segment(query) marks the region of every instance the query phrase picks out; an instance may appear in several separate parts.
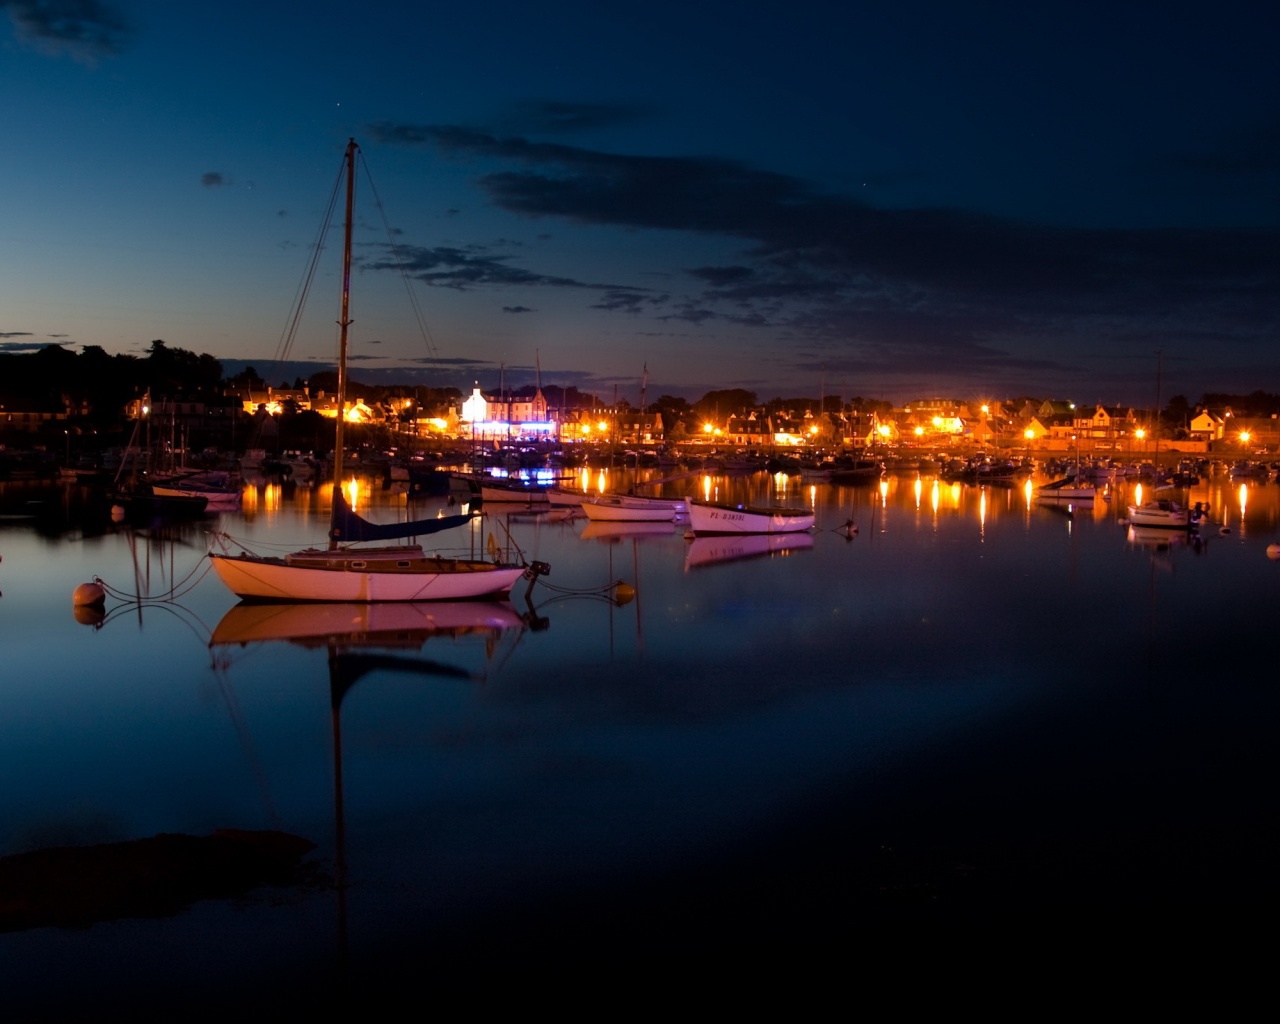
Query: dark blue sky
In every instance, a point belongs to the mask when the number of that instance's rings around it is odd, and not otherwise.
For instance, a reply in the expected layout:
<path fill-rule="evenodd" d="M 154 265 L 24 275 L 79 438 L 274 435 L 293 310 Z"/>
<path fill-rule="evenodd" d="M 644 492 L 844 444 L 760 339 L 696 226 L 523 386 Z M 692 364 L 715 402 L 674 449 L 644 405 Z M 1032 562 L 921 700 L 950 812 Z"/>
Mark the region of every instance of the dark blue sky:
<path fill-rule="evenodd" d="M 723 4 L 652 3 L 615 12 L 593 3 L 442 5 L 229 2 L 192 8 L 131 0 L 0 0 L 0 81 L 8 125 L 0 240 L 0 344 L 11 350 L 52 343 L 143 353 L 151 340 L 254 364 L 268 377 L 348 136 L 358 139 L 382 208 L 362 185 L 352 332 L 356 379 L 485 386 L 541 379 L 635 399 L 647 364 L 650 396 L 742 387 L 769 397 L 842 393 L 902 401 L 932 393 L 983 399 L 1022 395 L 1151 404 L 1161 351 L 1164 395 L 1280 388 L 1280 26 L 1270 4 Z M 332 360 L 337 267 L 325 261 L 292 359 Z M 398 246 L 430 335 L 425 341 L 389 249 Z"/>

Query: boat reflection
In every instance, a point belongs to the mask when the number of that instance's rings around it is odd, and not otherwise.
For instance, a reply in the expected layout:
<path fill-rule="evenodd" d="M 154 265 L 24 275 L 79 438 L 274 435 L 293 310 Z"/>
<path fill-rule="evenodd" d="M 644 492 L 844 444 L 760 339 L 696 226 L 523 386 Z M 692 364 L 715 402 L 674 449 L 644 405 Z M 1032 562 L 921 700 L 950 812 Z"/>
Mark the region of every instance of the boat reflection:
<path fill-rule="evenodd" d="M 1169 552 L 1176 548 L 1185 548 L 1189 547 L 1198 552 L 1203 548 L 1205 541 L 1196 531 L 1172 530 L 1158 527 L 1142 526 L 1130 524 L 1127 529 L 1126 540 L 1131 545 L 1158 553 Z"/>
<path fill-rule="evenodd" d="M 543 629 L 548 625 L 532 609 L 522 617 L 507 601 L 472 601 L 405 603 L 240 603 L 229 610 L 211 633 L 210 648 L 281 642 L 327 650 L 333 758 L 335 874 L 338 922 L 338 948 L 340 969 L 345 976 L 348 960 L 346 825 L 341 717 L 343 702 L 357 682 L 370 674 L 388 672 L 469 681 L 479 678 L 463 667 L 403 653 L 421 649 L 431 638 L 483 636 L 486 659 L 492 659 L 504 634 L 522 635 L 524 628 Z"/>
<path fill-rule="evenodd" d="M 286 640 L 305 647 L 370 647 L 421 648 L 432 636 L 457 636 L 473 633 L 499 634 L 505 630 L 523 627 L 527 621 L 506 601 L 461 601 L 453 602 L 328 604 L 324 603 L 242 603 L 230 609 L 212 632 L 211 646 Z"/>
<path fill-rule="evenodd" d="M 807 533 L 784 533 L 780 534 L 751 534 L 708 536 L 697 537 L 690 542 L 686 556 L 685 571 L 720 563 L 753 558 L 788 554 L 814 548 L 814 537 Z"/>
<path fill-rule="evenodd" d="M 583 538 L 611 542 L 623 539 L 650 536 L 672 536 L 676 531 L 676 527 L 671 520 L 664 521 L 589 521 L 579 535 Z"/>

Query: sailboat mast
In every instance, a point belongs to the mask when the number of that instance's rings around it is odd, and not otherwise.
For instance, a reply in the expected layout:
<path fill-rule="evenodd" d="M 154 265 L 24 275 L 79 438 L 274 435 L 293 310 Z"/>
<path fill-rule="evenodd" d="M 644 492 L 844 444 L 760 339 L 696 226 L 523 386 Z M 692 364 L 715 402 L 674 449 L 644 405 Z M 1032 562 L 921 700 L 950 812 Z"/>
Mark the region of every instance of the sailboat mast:
<path fill-rule="evenodd" d="M 359 148 L 352 137 L 345 151 L 344 160 L 347 178 L 346 185 L 341 303 L 339 323 L 340 328 L 338 361 L 337 414 L 333 476 L 333 517 L 338 513 L 338 499 L 342 485 L 345 432 L 344 428 L 347 385 L 347 355 L 348 331 L 351 321 L 349 315 L 354 196 L 355 156 Z M 328 547 L 335 549 L 339 544 L 331 528 Z"/>
<path fill-rule="evenodd" d="M 1156 393 L 1155 455 L 1154 463 L 1157 483 L 1161 478 L 1159 454 L 1160 452 L 1161 416 L 1162 359 L 1162 350 L 1158 350 Z"/>

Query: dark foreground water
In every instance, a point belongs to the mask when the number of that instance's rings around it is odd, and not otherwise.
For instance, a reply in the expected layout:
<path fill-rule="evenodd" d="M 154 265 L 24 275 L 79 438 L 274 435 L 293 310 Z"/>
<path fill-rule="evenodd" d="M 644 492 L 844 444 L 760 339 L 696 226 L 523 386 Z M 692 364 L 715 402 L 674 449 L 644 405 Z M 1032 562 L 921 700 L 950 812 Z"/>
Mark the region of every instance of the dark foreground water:
<path fill-rule="evenodd" d="M 881 487 L 841 488 L 763 477 L 702 483 L 726 496 L 814 503 L 819 528 L 793 547 L 763 551 L 749 541 L 687 542 L 681 526 L 628 532 L 496 512 L 452 544 L 515 543 L 553 570 L 525 599 L 522 582 L 507 605 L 245 609 L 204 572 L 209 529 L 220 528 L 260 551 L 318 540 L 326 515 L 316 494 L 258 489 L 242 512 L 175 528 L 116 526 L 81 494 L 5 484 L 0 528 L 0 913 L 0 1006 L 50 1016 L 142 1007 L 191 1015 L 465 991 L 484 1000 L 601 977 L 648 994 L 691 978 L 704 990 L 730 970 L 736 998 L 751 994 L 750 980 L 875 985 L 871 962 L 917 960 L 925 944 L 972 956 L 974 936 L 1002 935 L 1007 947 L 1050 951 L 1131 939 L 1138 946 L 1226 941 L 1276 909 L 1276 637 L 1280 487 L 1208 483 L 1191 497 L 1212 501 L 1217 522 L 1200 543 L 1127 531 L 1121 496 L 1088 512 L 1038 508 L 1022 490 L 979 489 L 895 476 Z M 225 828 L 305 839 L 248 866 L 203 838 Z M 94 576 L 144 603 L 112 597 L 101 621 L 73 612 L 72 590 Z M 374 494 L 382 519 L 403 513 L 402 497 Z M 629 604 L 606 600 L 616 580 L 635 587 Z M 193 838 L 182 848 L 137 842 L 161 835 Z"/>

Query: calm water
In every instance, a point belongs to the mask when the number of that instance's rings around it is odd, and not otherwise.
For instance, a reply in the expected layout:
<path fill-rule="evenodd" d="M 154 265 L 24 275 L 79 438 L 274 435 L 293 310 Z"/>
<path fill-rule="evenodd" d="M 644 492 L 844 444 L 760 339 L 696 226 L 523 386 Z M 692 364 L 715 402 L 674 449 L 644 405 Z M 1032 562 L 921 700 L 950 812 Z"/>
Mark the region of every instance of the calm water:
<path fill-rule="evenodd" d="M 1122 523 L 1125 494 L 1088 512 L 1037 508 L 1024 490 L 980 489 L 897 476 L 878 487 L 842 488 L 764 476 L 697 482 L 697 494 L 816 505 L 818 529 L 790 549 L 757 551 L 748 540 L 687 542 L 681 526 L 611 534 L 577 521 L 492 514 L 453 543 L 515 545 L 553 568 L 526 599 L 519 583 L 509 605 L 315 610 L 237 608 L 202 559 L 214 526 L 260 552 L 320 540 L 327 515 L 314 491 L 255 490 L 242 512 L 177 527 L 136 530 L 112 524 L 101 507 L 80 508 L 81 492 L 0 484 L 0 638 L 4 655 L 0 717 L 0 854 L 230 829 L 286 831 L 316 845 L 287 883 L 194 903 L 170 916 L 27 928 L 0 934 L 0 979 L 16 1005 L 95 1006 L 138 997 L 233 1003 L 252 994 L 323 1000 L 354 990 L 448 984 L 500 959 L 508 970 L 689 962 L 715 946 L 786 959 L 847 953 L 866 929 L 967 924 L 1001 915 L 1185 922 L 1274 903 L 1274 628 L 1280 567 L 1265 551 L 1280 540 L 1280 487 L 1213 481 L 1190 496 L 1211 502 L 1217 523 L 1196 546 L 1176 537 L 1132 537 Z M 71 592 L 93 576 L 143 603 L 113 597 L 101 622 L 78 621 Z M 373 492 L 374 519 L 404 515 L 403 496 Z M 629 604 L 606 600 L 617 580 L 636 589 Z"/>

